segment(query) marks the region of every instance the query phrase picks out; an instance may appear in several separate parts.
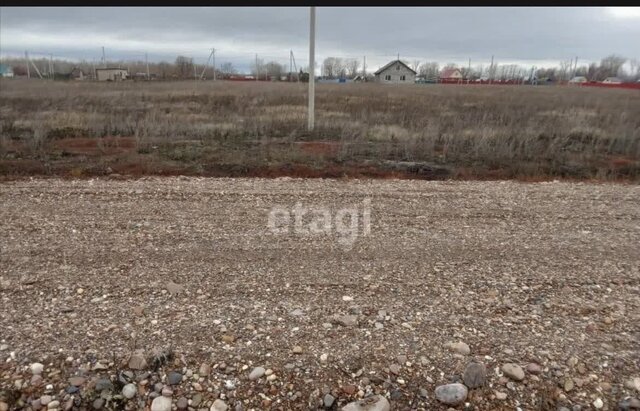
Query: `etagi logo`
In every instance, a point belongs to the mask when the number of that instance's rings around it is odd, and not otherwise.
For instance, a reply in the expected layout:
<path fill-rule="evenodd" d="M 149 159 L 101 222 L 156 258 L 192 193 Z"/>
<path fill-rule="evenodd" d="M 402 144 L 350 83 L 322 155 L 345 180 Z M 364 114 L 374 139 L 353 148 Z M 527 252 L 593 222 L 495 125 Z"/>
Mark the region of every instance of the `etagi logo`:
<path fill-rule="evenodd" d="M 359 235 L 359 222 L 361 216 L 362 226 L 362 236 L 368 236 L 371 231 L 371 201 L 368 197 L 362 201 L 362 213 L 360 217 L 358 207 L 342 208 L 333 213 L 331 209 L 324 207 L 305 207 L 299 202 L 290 209 L 279 206 L 273 207 L 270 211 L 268 217 L 268 227 L 274 234 L 287 234 L 291 232 L 301 235 L 329 235 L 335 230 L 339 241 L 343 246 L 351 247 Z"/>

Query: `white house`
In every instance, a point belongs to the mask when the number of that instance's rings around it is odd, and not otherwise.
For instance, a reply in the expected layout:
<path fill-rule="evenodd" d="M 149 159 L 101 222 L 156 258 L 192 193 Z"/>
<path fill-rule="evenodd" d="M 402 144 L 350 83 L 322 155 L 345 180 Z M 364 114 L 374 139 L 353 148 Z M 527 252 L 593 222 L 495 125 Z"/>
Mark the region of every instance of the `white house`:
<path fill-rule="evenodd" d="M 379 83 L 386 83 L 403 84 L 401 83 L 411 84 L 415 83 L 416 72 L 400 60 L 394 60 L 384 66 L 374 73 L 375 75 L 375 81 Z"/>

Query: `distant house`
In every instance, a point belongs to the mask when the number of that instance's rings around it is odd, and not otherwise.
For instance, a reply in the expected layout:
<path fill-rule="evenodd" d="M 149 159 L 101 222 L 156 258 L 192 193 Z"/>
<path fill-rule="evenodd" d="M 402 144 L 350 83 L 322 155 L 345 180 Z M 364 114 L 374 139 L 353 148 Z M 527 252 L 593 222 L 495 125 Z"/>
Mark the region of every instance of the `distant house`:
<path fill-rule="evenodd" d="M 400 60 L 394 60 L 384 66 L 374 73 L 376 82 L 380 83 L 384 83 L 403 84 L 401 83 L 411 84 L 415 83 L 416 72 Z"/>
<path fill-rule="evenodd" d="M 10 78 L 14 77 L 14 73 L 12 67 L 8 65 L 4 64 L 0 64 L 0 77 L 6 78 Z"/>
<path fill-rule="evenodd" d="M 572 78 L 569 81 L 570 84 L 580 84 L 587 83 L 588 81 L 586 77 L 584 76 L 576 76 Z"/>
<path fill-rule="evenodd" d="M 449 68 L 447 69 L 443 69 L 439 77 L 441 81 L 455 81 L 462 80 L 463 76 L 461 70 L 457 68 Z"/>
<path fill-rule="evenodd" d="M 128 69 L 114 68 L 96 68 L 96 77 L 98 81 L 119 81 L 127 79 L 129 76 Z"/>
<path fill-rule="evenodd" d="M 608 84 L 622 84 L 622 80 L 616 77 L 607 77 L 603 82 L 603 83 Z"/>

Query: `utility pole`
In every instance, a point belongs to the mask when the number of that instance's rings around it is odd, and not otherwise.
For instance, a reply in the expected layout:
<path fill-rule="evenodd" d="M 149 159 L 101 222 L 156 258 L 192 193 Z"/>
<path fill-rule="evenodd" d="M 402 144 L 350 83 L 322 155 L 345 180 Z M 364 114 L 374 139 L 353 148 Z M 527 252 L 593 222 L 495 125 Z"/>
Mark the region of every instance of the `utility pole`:
<path fill-rule="evenodd" d="M 468 64 L 467 80 L 467 84 L 471 83 L 470 82 L 471 72 L 471 60 L 469 57 Z"/>
<path fill-rule="evenodd" d="M 315 7 L 311 6 L 310 9 L 310 32 L 309 55 L 309 81 L 308 104 L 308 130 L 313 132 L 314 126 L 315 80 L 315 19 Z"/>
<path fill-rule="evenodd" d="M 54 80 L 55 78 L 55 73 L 53 61 L 53 56 L 54 55 L 50 54 L 50 59 L 49 64 L 50 62 L 50 70 L 49 70 L 51 74 L 51 79 Z"/>
<path fill-rule="evenodd" d="M 213 75 L 213 81 L 216 81 L 216 71 L 215 54 L 215 48 L 212 48 L 212 57 Z"/>
<path fill-rule="evenodd" d="M 492 84 L 493 79 L 494 75 L 494 56 L 492 55 L 491 59 L 491 63 L 489 77 L 489 84 Z"/>
<path fill-rule="evenodd" d="M 194 80 L 198 81 L 197 80 L 197 68 L 195 62 L 193 63 L 194 73 Z"/>
<path fill-rule="evenodd" d="M 105 53 L 105 49 L 103 45 L 102 47 L 102 56 L 103 68 L 106 68 L 106 62 Z"/>
<path fill-rule="evenodd" d="M 150 78 L 149 66 L 148 59 L 148 55 L 146 52 L 145 54 L 146 69 L 147 73 L 147 80 L 151 79 Z"/>
<path fill-rule="evenodd" d="M 291 49 L 290 52 L 290 63 L 289 72 L 288 81 L 290 82 L 292 78 L 292 70 L 293 60 L 292 62 L 293 53 Z"/>
<path fill-rule="evenodd" d="M 256 75 L 256 83 L 258 80 L 259 75 L 258 60 L 258 55 L 256 52 L 255 59 Z"/>
<path fill-rule="evenodd" d="M 573 76 L 571 77 L 575 77 L 577 71 L 578 61 L 578 57 L 576 56 L 575 60 L 575 64 L 573 72 Z"/>
<path fill-rule="evenodd" d="M 363 56 L 363 82 L 366 82 L 366 56 Z"/>
<path fill-rule="evenodd" d="M 26 61 L 27 72 L 28 78 L 31 78 L 30 75 L 29 58 L 28 53 L 29 52 L 25 51 L 25 63 Z"/>

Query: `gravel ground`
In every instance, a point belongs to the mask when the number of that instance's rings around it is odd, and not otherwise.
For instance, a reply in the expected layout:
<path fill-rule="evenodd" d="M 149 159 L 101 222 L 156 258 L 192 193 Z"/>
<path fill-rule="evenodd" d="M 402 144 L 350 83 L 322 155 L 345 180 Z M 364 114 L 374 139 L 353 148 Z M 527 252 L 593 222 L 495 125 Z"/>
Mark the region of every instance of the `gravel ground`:
<path fill-rule="evenodd" d="M 636 407 L 640 388 L 640 186 L 577 183 L 455 182 L 377 180 L 153 178 L 125 181 L 36 179 L 0 183 L 0 302 L 0 409 L 84 409 L 88 407 L 107 409 L 281 409 L 340 408 L 357 399 L 378 394 L 378 409 L 422 409 L 612 409 Z M 356 237 L 340 234 L 335 223 L 329 233 L 301 233 L 292 222 L 288 232 L 276 232 L 268 226 L 269 211 L 276 206 L 292 210 L 297 201 L 304 207 L 325 207 L 333 218 L 344 207 L 358 207 Z M 370 199 L 370 233 L 365 232 L 366 199 Z M 302 228 L 312 223 L 305 217 Z"/>

